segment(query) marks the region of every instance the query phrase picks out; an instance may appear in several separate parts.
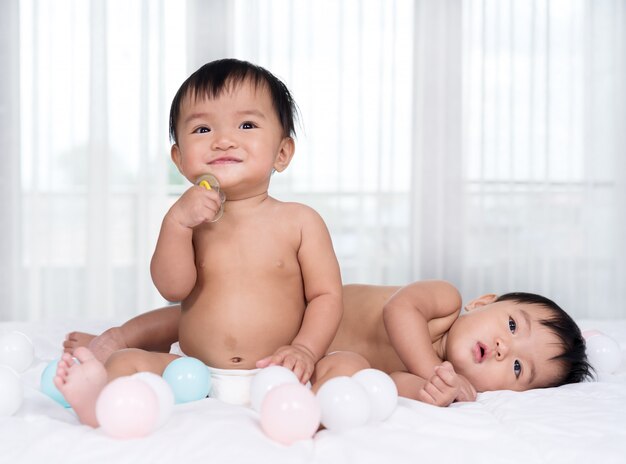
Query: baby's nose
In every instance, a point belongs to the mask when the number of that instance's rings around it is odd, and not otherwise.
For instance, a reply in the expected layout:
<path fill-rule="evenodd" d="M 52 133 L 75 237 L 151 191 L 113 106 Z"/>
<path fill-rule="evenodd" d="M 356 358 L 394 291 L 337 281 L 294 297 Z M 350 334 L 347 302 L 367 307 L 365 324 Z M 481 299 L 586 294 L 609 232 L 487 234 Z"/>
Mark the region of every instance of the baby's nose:
<path fill-rule="evenodd" d="M 499 338 L 496 339 L 495 348 L 495 353 L 496 359 L 500 360 L 505 358 L 508 353 L 508 346 L 503 339 Z"/>
<path fill-rule="evenodd" d="M 213 149 L 218 150 L 223 150 L 231 148 L 235 145 L 235 141 L 233 137 L 229 132 L 225 131 L 219 131 L 214 137 L 213 144 Z"/>

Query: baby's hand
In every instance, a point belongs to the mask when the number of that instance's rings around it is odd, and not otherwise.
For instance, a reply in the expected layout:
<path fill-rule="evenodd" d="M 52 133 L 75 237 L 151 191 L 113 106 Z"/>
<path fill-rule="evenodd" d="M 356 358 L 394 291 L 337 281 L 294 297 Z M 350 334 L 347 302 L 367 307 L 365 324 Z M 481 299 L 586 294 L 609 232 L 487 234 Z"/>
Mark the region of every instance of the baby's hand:
<path fill-rule="evenodd" d="M 288 345 L 279 348 L 274 354 L 258 361 L 255 365 L 259 368 L 264 368 L 273 365 L 279 365 L 287 368 L 293 371 L 301 383 L 306 383 L 310 378 L 313 373 L 315 363 L 313 354 L 308 349 L 301 345 Z"/>
<path fill-rule="evenodd" d="M 418 400 L 438 406 L 449 406 L 454 400 L 469 401 L 473 394 L 472 402 L 476 398 L 476 393 L 472 385 L 466 379 L 455 372 L 452 364 L 447 361 L 435 368 L 435 373 L 425 384 L 418 394 Z"/>
<path fill-rule="evenodd" d="M 472 402 L 476 400 L 477 396 L 477 392 L 475 388 L 463 375 L 457 374 L 460 384 L 459 392 L 455 400 L 456 401 Z"/>
<path fill-rule="evenodd" d="M 221 207 L 221 201 L 218 193 L 214 190 L 208 190 L 202 187 L 196 186 L 192 186 L 177 200 L 167 214 L 177 223 L 184 227 L 193 228 L 205 222 L 209 222 L 213 220 L 219 212 Z"/>

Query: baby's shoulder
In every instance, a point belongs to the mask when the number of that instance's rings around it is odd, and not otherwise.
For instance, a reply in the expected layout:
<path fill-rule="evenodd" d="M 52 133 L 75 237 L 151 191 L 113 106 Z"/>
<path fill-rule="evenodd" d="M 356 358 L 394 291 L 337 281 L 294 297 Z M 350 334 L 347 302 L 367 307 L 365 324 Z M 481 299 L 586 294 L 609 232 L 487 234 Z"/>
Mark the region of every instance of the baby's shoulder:
<path fill-rule="evenodd" d="M 309 221 L 316 222 L 323 222 L 321 215 L 316 210 L 309 206 L 298 202 L 285 202 L 276 200 L 275 207 L 278 214 L 282 215 L 286 218 L 296 221 L 305 222 Z"/>

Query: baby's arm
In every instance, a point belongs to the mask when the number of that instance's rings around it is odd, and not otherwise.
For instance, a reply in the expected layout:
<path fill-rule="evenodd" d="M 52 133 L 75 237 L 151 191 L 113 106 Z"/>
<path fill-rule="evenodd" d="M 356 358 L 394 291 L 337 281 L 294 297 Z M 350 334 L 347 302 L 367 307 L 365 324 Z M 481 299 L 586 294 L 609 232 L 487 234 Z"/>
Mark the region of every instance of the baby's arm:
<path fill-rule="evenodd" d="M 274 364 L 282 365 L 293 370 L 303 384 L 310 379 L 316 363 L 325 355 L 335 335 L 342 317 L 342 285 L 339 267 L 330 236 L 323 220 L 314 210 L 304 206 L 301 216 L 302 225 L 301 242 L 298 253 L 307 305 L 300 330 L 290 345 L 279 348 L 273 355 L 259 361 L 256 366 L 263 367 Z"/>
<path fill-rule="evenodd" d="M 407 368 L 408 372 L 394 374 L 401 395 L 439 405 L 447 405 L 455 399 L 466 400 L 475 398 L 475 392 L 467 380 L 454 372 L 451 365 L 444 367 L 441 355 L 434 350 L 431 332 L 443 334 L 447 331 L 458 316 L 461 305 L 461 298 L 457 289 L 446 281 L 422 281 L 410 284 L 400 289 L 386 303 L 383 310 L 384 323 L 391 342 L 399 357 Z"/>
<path fill-rule="evenodd" d="M 474 401 L 476 397 L 476 391 L 472 385 L 462 376 L 456 373 L 451 363 L 446 361 L 435 368 L 435 373 L 427 380 L 407 372 L 395 372 L 391 374 L 401 396 L 414 399 L 431 404 L 439 406 L 447 406 L 456 401 Z"/>
<path fill-rule="evenodd" d="M 163 297 L 169 301 L 180 301 L 187 297 L 194 287 L 197 275 L 192 237 L 194 228 L 204 223 L 211 221 L 219 211 L 221 204 L 218 193 L 196 186 L 191 186 L 176 202 L 165 215 L 151 264 L 151 274 L 155 285 Z"/>

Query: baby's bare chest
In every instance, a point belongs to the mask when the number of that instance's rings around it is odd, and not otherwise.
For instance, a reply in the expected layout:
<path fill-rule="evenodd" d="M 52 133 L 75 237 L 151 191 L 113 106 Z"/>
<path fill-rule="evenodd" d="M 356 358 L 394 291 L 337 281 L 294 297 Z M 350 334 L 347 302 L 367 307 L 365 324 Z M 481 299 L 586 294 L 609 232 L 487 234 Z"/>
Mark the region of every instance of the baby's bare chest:
<path fill-rule="evenodd" d="M 278 236 L 268 237 L 265 233 L 254 236 L 241 237 L 233 236 L 218 240 L 211 240 L 211 237 L 196 241 L 195 248 L 196 265 L 199 272 L 204 273 L 210 273 L 217 271 L 222 273 L 253 274 L 259 274 L 263 275 L 272 274 L 282 275 L 283 274 L 300 273 L 297 245 L 284 237 Z"/>

